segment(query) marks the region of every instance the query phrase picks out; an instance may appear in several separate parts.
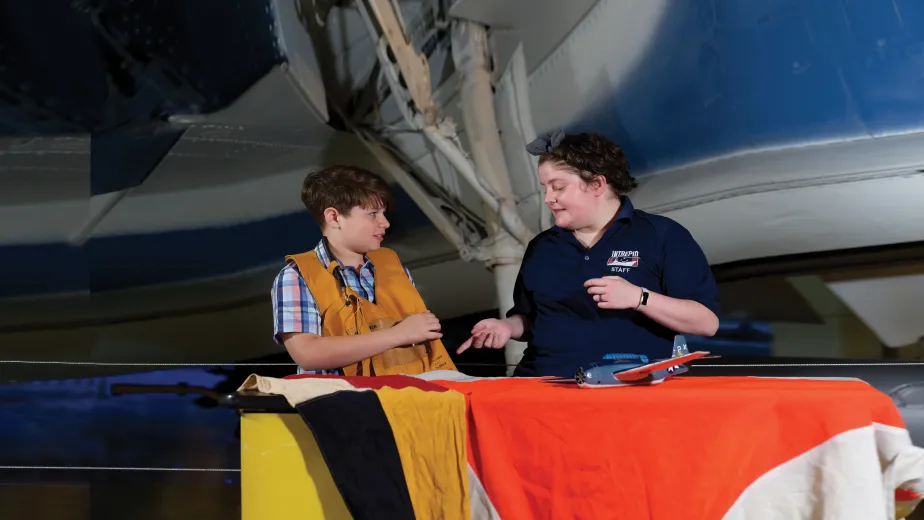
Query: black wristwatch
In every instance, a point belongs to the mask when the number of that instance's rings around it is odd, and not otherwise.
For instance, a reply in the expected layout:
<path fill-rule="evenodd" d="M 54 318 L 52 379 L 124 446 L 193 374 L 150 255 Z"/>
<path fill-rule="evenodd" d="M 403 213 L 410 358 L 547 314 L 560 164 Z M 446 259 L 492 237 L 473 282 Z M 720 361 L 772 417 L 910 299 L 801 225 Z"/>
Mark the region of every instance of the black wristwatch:
<path fill-rule="evenodd" d="M 649 296 L 649 292 L 646 288 L 642 287 L 641 290 L 642 292 L 640 298 L 639 303 L 636 309 L 638 309 L 647 305 L 648 300 Z"/>

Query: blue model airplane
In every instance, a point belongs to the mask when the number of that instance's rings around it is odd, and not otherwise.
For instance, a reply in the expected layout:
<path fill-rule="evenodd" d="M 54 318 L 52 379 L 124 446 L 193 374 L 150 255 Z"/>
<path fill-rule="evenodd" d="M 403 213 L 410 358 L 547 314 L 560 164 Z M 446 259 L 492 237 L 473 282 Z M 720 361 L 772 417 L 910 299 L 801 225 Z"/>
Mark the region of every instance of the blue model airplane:
<path fill-rule="evenodd" d="M 549 382 L 574 382 L 581 388 L 600 388 L 624 386 L 651 385 L 658 384 L 670 377 L 686 373 L 689 369 L 684 363 L 707 356 L 709 351 L 700 351 L 689 353 L 685 337 L 678 334 L 675 338 L 671 358 L 650 362 L 646 355 L 632 354 L 608 354 L 600 361 L 578 369 L 573 379 L 553 379 Z"/>

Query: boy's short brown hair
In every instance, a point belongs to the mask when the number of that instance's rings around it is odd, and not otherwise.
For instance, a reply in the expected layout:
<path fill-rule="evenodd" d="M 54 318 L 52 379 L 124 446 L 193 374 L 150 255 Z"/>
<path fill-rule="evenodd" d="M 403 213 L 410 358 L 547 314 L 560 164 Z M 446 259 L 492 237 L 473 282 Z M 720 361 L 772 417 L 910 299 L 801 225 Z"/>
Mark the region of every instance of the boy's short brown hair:
<path fill-rule="evenodd" d="M 389 208 L 393 203 L 393 195 L 389 184 L 381 177 L 363 168 L 346 165 L 336 165 L 308 174 L 304 180 L 301 192 L 301 200 L 322 229 L 325 223 L 324 210 L 333 207 L 346 216 L 356 206 L 372 208 Z"/>

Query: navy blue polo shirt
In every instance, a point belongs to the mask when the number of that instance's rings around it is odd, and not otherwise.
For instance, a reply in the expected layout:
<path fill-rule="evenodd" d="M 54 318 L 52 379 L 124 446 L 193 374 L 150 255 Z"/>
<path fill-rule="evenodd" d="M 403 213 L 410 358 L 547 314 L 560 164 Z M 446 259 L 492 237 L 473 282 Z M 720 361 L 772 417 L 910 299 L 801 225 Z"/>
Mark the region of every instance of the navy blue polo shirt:
<path fill-rule="evenodd" d="M 588 249 L 569 231 L 555 226 L 539 234 L 527 247 L 514 289 L 514 306 L 506 315 L 523 314 L 530 321 L 530 330 L 524 339 L 528 346 L 515 372 L 516 376 L 573 376 L 578 367 L 600 359 L 603 355 L 614 352 L 646 354 L 651 358 L 669 358 L 675 333 L 634 309 L 616 310 L 599 308 L 583 284 L 588 279 L 609 276 L 619 276 L 638 286 L 673 298 L 695 300 L 718 314 L 718 292 L 714 278 L 704 254 L 687 229 L 671 219 L 634 209 L 628 197 L 622 197 L 622 205 L 614 221 L 594 246 Z"/>

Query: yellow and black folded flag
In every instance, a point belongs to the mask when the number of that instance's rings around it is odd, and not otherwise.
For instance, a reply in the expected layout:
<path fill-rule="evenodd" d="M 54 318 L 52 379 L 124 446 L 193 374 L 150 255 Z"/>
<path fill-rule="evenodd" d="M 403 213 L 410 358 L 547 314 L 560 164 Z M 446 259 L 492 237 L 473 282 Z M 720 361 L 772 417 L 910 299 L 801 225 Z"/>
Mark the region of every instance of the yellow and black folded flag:
<path fill-rule="evenodd" d="M 470 520 L 471 515 L 466 447 L 466 402 L 462 394 L 419 379 L 403 376 L 357 377 L 302 376 L 280 379 L 251 376 L 242 387 L 286 396 L 310 429 L 347 508 L 354 519 L 410 520 L 421 519 Z"/>

